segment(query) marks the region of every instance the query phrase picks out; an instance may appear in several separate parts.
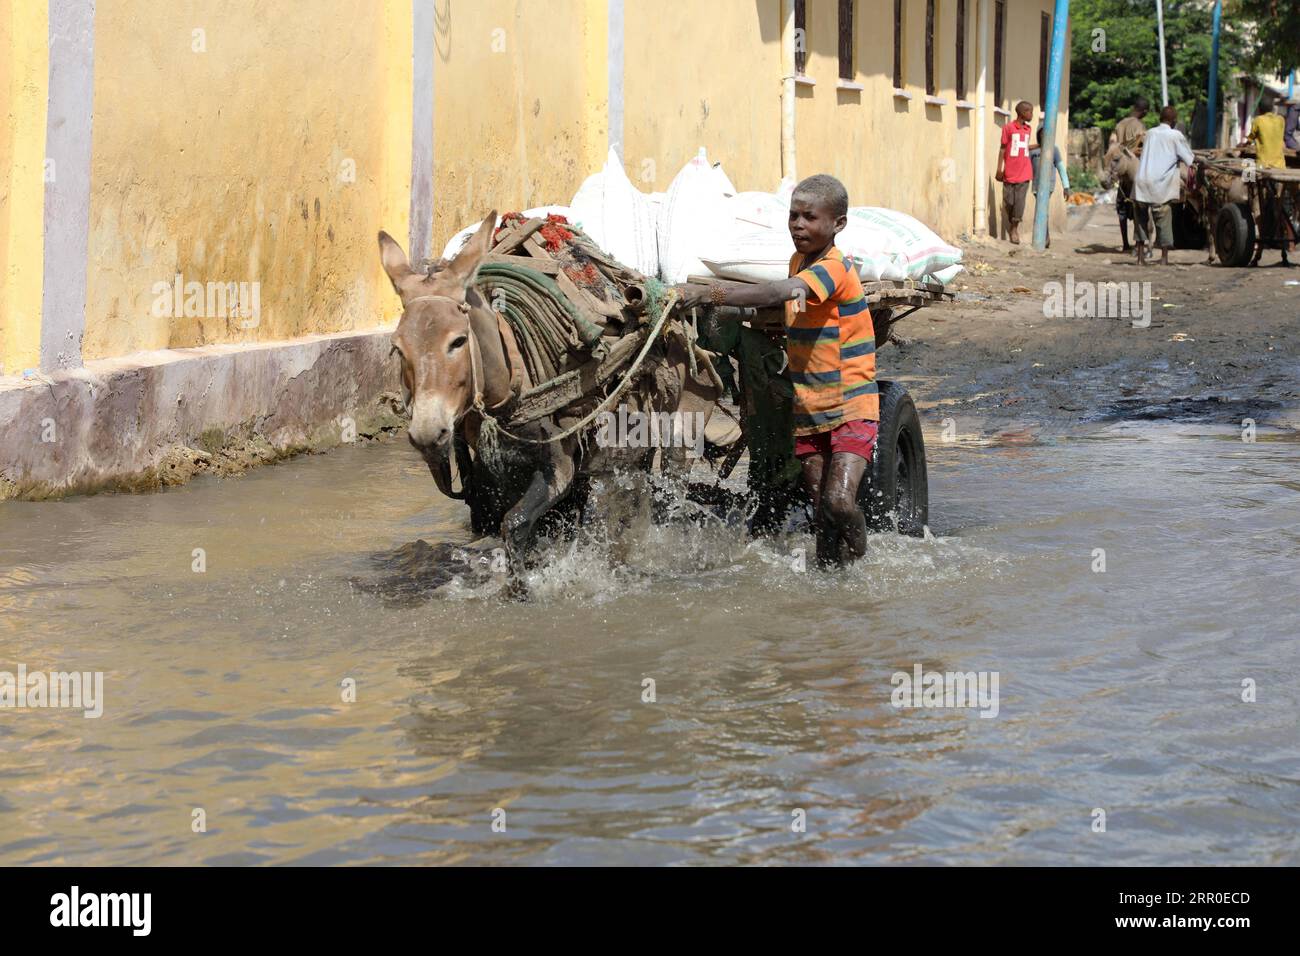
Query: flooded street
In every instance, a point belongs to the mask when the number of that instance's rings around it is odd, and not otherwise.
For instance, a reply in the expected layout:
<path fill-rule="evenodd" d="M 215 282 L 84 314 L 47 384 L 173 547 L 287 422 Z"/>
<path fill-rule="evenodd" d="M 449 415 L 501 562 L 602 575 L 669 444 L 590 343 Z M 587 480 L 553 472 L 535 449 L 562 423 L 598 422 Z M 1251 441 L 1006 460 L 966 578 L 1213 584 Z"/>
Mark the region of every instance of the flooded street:
<path fill-rule="evenodd" d="M 0 668 L 104 671 L 104 716 L 53 710 L 6 711 L 0 721 L 0 864 L 640 863 L 1293 864 L 1300 862 L 1300 606 L 1300 445 L 1294 433 L 1264 431 L 1250 444 L 1234 429 L 1191 424 L 1112 425 L 1028 444 L 940 441 L 937 413 L 926 413 L 933 540 L 874 536 L 867 559 L 835 575 L 794 571 L 806 534 L 756 543 L 722 521 L 656 527 L 617 573 L 597 547 L 560 544 L 532 581 L 537 599 L 521 605 L 496 596 L 487 570 L 411 579 L 413 565 L 445 569 L 442 552 L 413 543 L 469 542 L 464 507 L 443 498 L 406 442 L 355 447 L 259 469 L 238 480 L 201 479 L 161 494 L 7 503 L 0 513 Z M 925 670 L 998 672 L 1000 707 L 992 720 L 973 709 L 895 709 L 891 675 Z M 791 832 L 793 811 L 806 810 L 807 832 Z M 191 832 L 196 807 L 206 814 L 206 833 Z M 1106 811 L 1106 833 L 1093 832 L 1094 809 Z M 1242 702 L 1244 679 L 1257 686 L 1257 701 Z M 355 680 L 355 703 L 343 701 L 345 680 Z"/>

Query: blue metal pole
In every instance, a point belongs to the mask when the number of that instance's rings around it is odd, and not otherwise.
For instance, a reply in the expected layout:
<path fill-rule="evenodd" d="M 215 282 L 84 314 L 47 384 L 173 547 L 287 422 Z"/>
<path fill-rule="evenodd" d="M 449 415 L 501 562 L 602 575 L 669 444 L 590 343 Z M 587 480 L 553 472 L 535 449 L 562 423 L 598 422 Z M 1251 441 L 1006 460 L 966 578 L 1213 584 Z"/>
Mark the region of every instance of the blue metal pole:
<path fill-rule="evenodd" d="M 1069 14 L 1069 0 L 1056 0 L 1052 34 L 1047 89 L 1047 101 L 1044 105 L 1044 128 L 1039 159 L 1039 175 L 1035 187 L 1035 208 L 1033 238 L 1033 248 L 1040 251 L 1046 248 L 1051 193 L 1054 179 L 1054 157 L 1057 117 L 1060 102 Z"/>
<path fill-rule="evenodd" d="M 1222 0 L 1216 0 L 1213 13 L 1211 61 L 1209 67 L 1208 114 L 1208 147 L 1212 149 L 1217 148 L 1217 136 L 1219 125 L 1218 76 Z"/>

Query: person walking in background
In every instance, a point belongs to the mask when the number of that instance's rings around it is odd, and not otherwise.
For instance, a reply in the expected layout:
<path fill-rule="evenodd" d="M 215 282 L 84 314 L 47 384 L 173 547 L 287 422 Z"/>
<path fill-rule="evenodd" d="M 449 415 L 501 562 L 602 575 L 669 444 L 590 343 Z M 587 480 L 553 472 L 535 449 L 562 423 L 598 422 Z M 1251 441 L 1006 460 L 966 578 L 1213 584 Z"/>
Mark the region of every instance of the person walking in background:
<path fill-rule="evenodd" d="M 1130 114 L 1120 121 L 1112 134 L 1110 142 L 1111 148 L 1117 144 L 1134 152 L 1139 151 L 1147 131 L 1144 118 L 1149 109 L 1148 101 L 1143 97 L 1138 97 L 1135 101 Z M 1122 182 L 1117 187 L 1116 204 L 1123 246 L 1122 251 L 1128 253 L 1131 249 L 1129 238 L 1129 223 L 1134 217 L 1133 198 Z"/>
<path fill-rule="evenodd" d="M 1196 161 L 1184 135 L 1174 128 L 1177 121 L 1177 110 L 1172 106 L 1165 106 L 1160 113 L 1161 123 L 1147 132 L 1134 185 L 1134 198 L 1137 204 L 1136 235 L 1138 265 L 1145 265 L 1145 248 L 1149 241 L 1150 220 L 1154 224 L 1155 244 L 1162 250 L 1161 265 L 1168 265 L 1168 251 L 1174 245 L 1171 203 L 1180 197 L 1180 163 L 1191 165 Z"/>
<path fill-rule="evenodd" d="M 1278 98 L 1270 112 L 1258 114 L 1254 119 L 1247 140 L 1255 145 L 1257 166 L 1268 168 L 1284 168 L 1286 164 L 1283 149 L 1285 121 L 1283 116 L 1284 100 Z"/>
<path fill-rule="evenodd" d="M 1062 185 L 1064 197 L 1067 201 L 1071 194 L 1067 169 L 1058 146 L 1054 144 L 1053 151 L 1053 163 L 1041 173 L 1050 177 L 1050 183 L 1048 191 L 1049 197 L 1054 190 L 1058 173 Z M 1044 130 L 1044 126 L 1040 124 L 1037 131 L 1035 143 L 1030 150 L 1033 190 L 1037 198 L 1040 172 L 1040 158 L 1042 151 L 1042 142 Z M 1050 228 L 1046 244 L 1050 248 Z"/>
<path fill-rule="evenodd" d="M 1003 127 L 995 179 L 1003 184 L 1003 201 L 1004 219 L 1007 225 L 1009 241 L 1014 245 L 1020 242 L 1018 230 L 1024 214 L 1029 186 L 1033 174 L 1029 153 L 1032 133 L 1030 122 L 1033 112 L 1033 105 L 1026 101 L 1020 101 L 1016 106 L 1016 119 Z"/>
<path fill-rule="evenodd" d="M 1286 124 L 1285 116 L 1288 100 L 1280 98 L 1274 101 L 1273 111 L 1257 115 L 1254 119 L 1248 139 L 1256 147 L 1256 162 L 1260 168 L 1286 168 L 1284 149 Z M 1260 183 L 1274 198 L 1278 209 L 1285 210 L 1289 203 L 1283 184 L 1275 181 Z M 1290 265 L 1288 251 L 1294 240 L 1291 232 L 1289 215 L 1283 215 L 1281 221 L 1288 240 L 1281 245 L 1282 265 Z M 1257 222 L 1262 220 L 1262 211 L 1258 194 L 1252 194 L 1253 213 Z M 1262 243 L 1256 250 L 1252 265 L 1258 264 L 1263 252 Z"/>
<path fill-rule="evenodd" d="M 1300 97 L 1291 97 L 1287 102 L 1287 106 L 1284 130 L 1284 144 L 1288 149 L 1300 150 Z"/>

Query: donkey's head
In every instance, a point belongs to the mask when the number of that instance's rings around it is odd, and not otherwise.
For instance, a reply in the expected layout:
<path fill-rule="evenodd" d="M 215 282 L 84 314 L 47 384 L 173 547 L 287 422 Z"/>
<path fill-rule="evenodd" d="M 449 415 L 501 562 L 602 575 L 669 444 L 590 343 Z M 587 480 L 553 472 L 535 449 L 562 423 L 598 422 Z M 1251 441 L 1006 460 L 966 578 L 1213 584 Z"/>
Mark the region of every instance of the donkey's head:
<path fill-rule="evenodd" d="M 483 305 L 472 285 L 480 263 L 490 247 L 496 219 L 495 210 L 486 217 L 475 234 L 452 261 L 440 264 L 427 274 L 413 270 L 402 248 L 387 233 L 379 232 L 381 262 L 405 308 L 392 339 L 393 351 L 400 356 L 403 396 L 410 414 L 409 439 L 436 473 L 449 462 L 453 433 L 461 417 L 472 407 L 476 372 L 469 314 L 471 307 Z"/>
<path fill-rule="evenodd" d="M 1139 156 L 1127 147 L 1115 142 L 1104 156 L 1102 166 L 1101 186 L 1106 190 L 1122 184 L 1130 189 L 1139 165 Z"/>

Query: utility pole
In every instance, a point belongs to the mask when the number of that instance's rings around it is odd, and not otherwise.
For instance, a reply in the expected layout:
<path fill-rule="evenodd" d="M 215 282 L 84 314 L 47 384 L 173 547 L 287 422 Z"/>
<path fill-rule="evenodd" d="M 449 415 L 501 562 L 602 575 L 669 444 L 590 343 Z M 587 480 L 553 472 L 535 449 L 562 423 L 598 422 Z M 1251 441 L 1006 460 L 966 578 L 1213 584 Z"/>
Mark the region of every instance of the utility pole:
<path fill-rule="evenodd" d="M 1213 13 L 1212 30 L 1212 50 L 1209 71 L 1207 139 L 1209 148 L 1216 149 L 1219 126 L 1218 74 L 1222 0 L 1216 0 Z"/>
<path fill-rule="evenodd" d="M 987 81 L 989 57 L 990 9 L 994 0 L 978 0 L 977 22 L 978 40 L 978 72 L 976 90 L 976 106 L 974 174 L 975 193 L 974 200 L 974 232 L 976 236 L 988 235 L 986 164 L 986 115 Z"/>
<path fill-rule="evenodd" d="M 1055 171 L 1053 162 L 1055 145 L 1057 118 L 1061 97 L 1069 13 L 1069 0 L 1056 0 L 1052 34 L 1043 132 L 1039 160 L 1039 172 L 1035 185 L 1035 206 L 1033 236 L 1033 248 L 1040 251 L 1046 248 L 1050 202 Z"/>
<path fill-rule="evenodd" d="M 1165 47 L 1165 41 L 1163 25 L 1163 0 L 1156 0 L 1158 26 L 1159 46 L 1162 92 L 1162 106 L 1169 106 Z"/>

